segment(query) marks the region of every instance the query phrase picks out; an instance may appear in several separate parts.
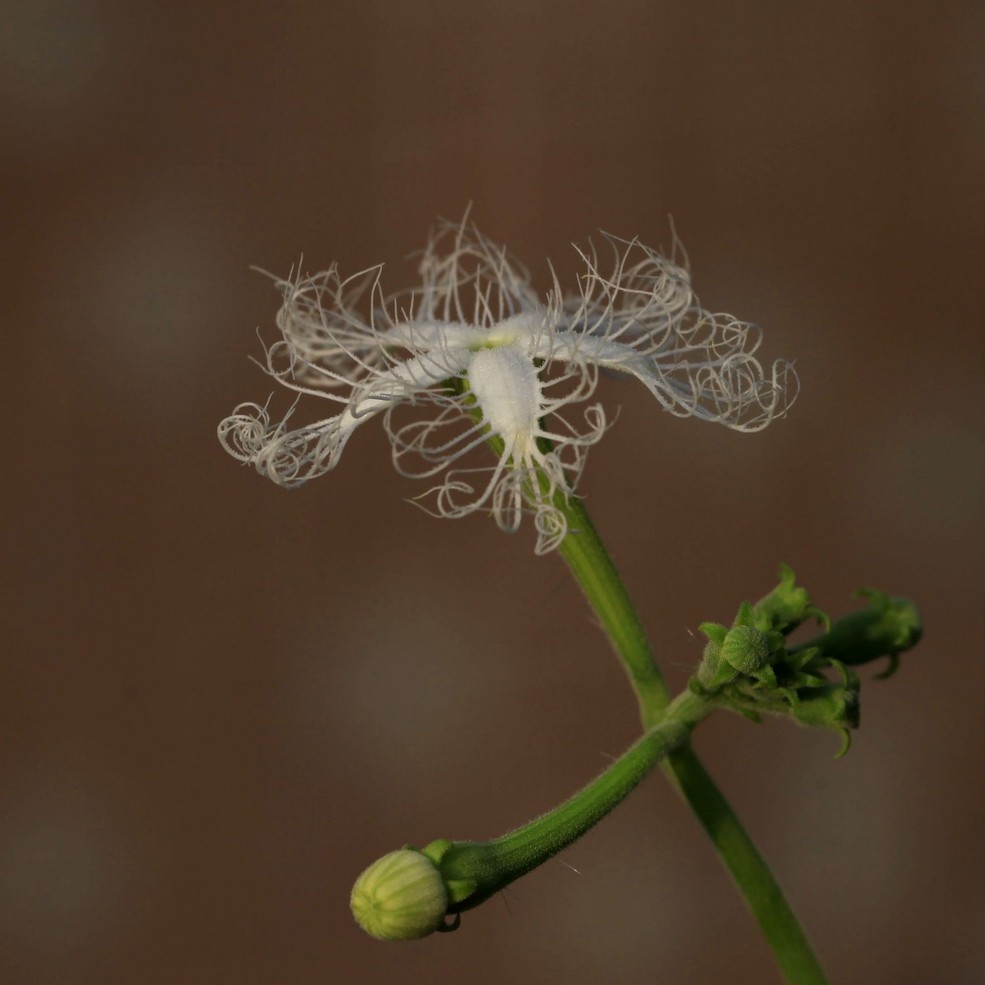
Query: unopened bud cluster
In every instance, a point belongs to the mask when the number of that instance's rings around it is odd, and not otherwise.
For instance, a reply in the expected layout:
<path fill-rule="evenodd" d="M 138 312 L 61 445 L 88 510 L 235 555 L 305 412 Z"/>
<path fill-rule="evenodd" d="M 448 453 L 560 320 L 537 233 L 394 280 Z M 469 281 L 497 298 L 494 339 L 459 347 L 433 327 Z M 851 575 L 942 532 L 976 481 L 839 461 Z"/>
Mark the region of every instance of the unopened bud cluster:
<path fill-rule="evenodd" d="M 784 565 L 779 585 L 757 604 L 743 602 L 731 627 L 709 622 L 698 627 L 708 639 L 700 666 L 688 685 L 692 691 L 758 722 L 762 713 L 784 715 L 803 725 L 834 728 L 842 737 L 841 756 L 851 744 L 849 730 L 858 727 L 860 711 L 860 677 L 849 667 L 887 656 L 891 660 L 888 673 L 895 669 L 899 653 L 913 646 L 921 636 L 920 617 L 912 603 L 873 591 L 860 593 L 869 599 L 869 607 L 832 623 L 824 613 L 814 607 L 805 588 L 796 585 L 793 571 Z M 787 646 L 787 635 L 812 616 L 825 627 L 825 634 L 800 645 Z"/>

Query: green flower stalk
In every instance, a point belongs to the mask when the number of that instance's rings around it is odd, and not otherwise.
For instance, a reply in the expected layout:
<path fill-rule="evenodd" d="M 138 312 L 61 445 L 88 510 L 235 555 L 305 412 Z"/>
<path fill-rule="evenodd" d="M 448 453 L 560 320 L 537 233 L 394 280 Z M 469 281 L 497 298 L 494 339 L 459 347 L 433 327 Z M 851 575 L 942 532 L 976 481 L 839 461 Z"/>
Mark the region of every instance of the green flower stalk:
<path fill-rule="evenodd" d="M 685 692 L 667 707 L 661 721 L 591 783 L 561 805 L 506 835 L 486 842 L 435 840 L 421 850 L 408 846 L 380 858 L 357 879 L 350 904 L 357 922 L 372 936 L 386 940 L 403 940 L 424 937 L 435 931 L 458 928 L 460 914 L 484 902 L 489 897 L 559 853 L 611 812 L 667 755 L 685 742 L 693 727 L 711 711 L 711 705 L 697 695 Z"/>

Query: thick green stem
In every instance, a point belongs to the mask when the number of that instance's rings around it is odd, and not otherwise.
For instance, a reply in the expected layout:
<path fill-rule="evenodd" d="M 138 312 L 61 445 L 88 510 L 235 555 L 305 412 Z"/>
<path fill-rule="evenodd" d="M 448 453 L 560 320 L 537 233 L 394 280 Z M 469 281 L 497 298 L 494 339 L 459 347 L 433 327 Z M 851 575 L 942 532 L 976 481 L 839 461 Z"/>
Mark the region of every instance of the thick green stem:
<path fill-rule="evenodd" d="M 686 691 L 666 707 L 664 713 L 649 731 L 598 777 L 564 803 L 508 834 L 486 842 L 434 842 L 423 851 L 434 860 L 445 882 L 452 890 L 448 913 L 452 914 L 473 908 L 508 884 L 542 864 L 579 838 L 609 813 L 671 752 L 685 743 L 693 726 L 710 712 L 711 707 L 703 698 Z"/>
<path fill-rule="evenodd" d="M 661 768 L 698 817 L 766 937 L 786 981 L 792 985 L 827 985 L 825 976 L 805 934 L 785 898 L 773 874 L 688 743 L 669 754 Z M 556 495 L 554 503 L 567 519 L 569 531 L 559 549 L 589 602 L 599 618 L 627 672 L 639 702 L 644 729 L 657 722 L 670 697 L 656 664 L 638 615 L 580 499 Z"/>

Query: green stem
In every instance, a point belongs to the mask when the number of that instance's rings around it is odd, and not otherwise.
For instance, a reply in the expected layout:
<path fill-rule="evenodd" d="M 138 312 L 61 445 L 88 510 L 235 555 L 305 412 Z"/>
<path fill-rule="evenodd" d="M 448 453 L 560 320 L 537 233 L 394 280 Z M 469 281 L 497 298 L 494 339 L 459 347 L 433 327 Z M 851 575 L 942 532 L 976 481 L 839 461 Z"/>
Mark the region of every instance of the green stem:
<path fill-rule="evenodd" d="M 507 885 L 545 862 L 584 834 L 610 812 L 668 755 L 686 742 L 693 727 L 713 709 L 704 698 L 686 691 L 669 704 L 653 727 L 598 777 L 564 803 L 508 834 L 486 842 L 434 842 L 422 851 L 436 863 L 451 899 L 447 912 L 452 915 L 473 908 Z"/>
<path fill-rule="evenodd" d="M 580 499 L 573 497 L 566 501 L 560 495 L 555 503 L 564 513 L 569 525 L 569 532 L 558 548 L 599 619 L 614 648 L 621 659 L 639 703 L 641 718 L 645 729 L 650 728 L 659 718 L 670 697 L 665 681 L 653 657 L 642 625 L 612 561 Z"/>
<path fill-rule="evenodd" d="M 804 932 L 784 896 L 772 872 L 690 746 L 687 742 L 667 757 L 662 769 L 699 819 L 757 921 L 787 982 L 791 985 L 826 985 L 826 978 Z M 658 721 L 670 695 L 654 660 L 641 623 L 614 566 L 585 509 L 581 498 L 556 495 L 553 502 L 566 517 L 569 532 L 558 548 L 592 607 L 598 616 L 626 670 L 638 698 L 644 729 Z"/>

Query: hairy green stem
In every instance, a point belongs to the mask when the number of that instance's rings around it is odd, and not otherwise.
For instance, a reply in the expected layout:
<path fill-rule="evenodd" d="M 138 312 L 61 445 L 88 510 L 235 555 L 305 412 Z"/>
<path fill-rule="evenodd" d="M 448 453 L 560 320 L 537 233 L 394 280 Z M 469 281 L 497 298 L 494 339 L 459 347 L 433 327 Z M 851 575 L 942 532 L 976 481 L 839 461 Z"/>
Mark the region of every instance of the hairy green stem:
<path fill-rule="evenodd" d="M 646 730 L 657 721 L 670 699 L 670 693 L 652 654 L 642 625 L 612 561 L 580 499 L 556 496 L 556 504 L 566 517 L 570 529 L 558 549 L 600 621 L 626 671 L 639 703 L 641 719 Z"/>
<path fill-rule="evenodd" d="M 615 808 L 665 757 L 685 743 L 694 725 L 709 713 L 713 707 L 704 699 L 686 690 L 667 706 L 657 722 L 632 746 L 593 781 L 562 804 L 519 828 L 493 840 L 482 842 L 434 842 L 422 851 L 434 861 L 450 891 L 449 915 L 475 907 L 508 884 L 542 864 L 579 838 Z"/>
<path fill-rule="evenodd" d="M 768 866 L 689 744 L 685 743 L 668 756 L 661 768 L 699 819 L 757 921 L 787 982 L 791 985 L 826 985 L 826 978 L 806 936 Z M 626 670 L 639 702 L 644 729 L 658 721 L 669 700 L 669 693 L 653 657 L 641 621 L 580 498 L 556 494 L 553 502 L 565 516 L 569 530 L 559 549 L 592 608 L 598 616 Z"/>

